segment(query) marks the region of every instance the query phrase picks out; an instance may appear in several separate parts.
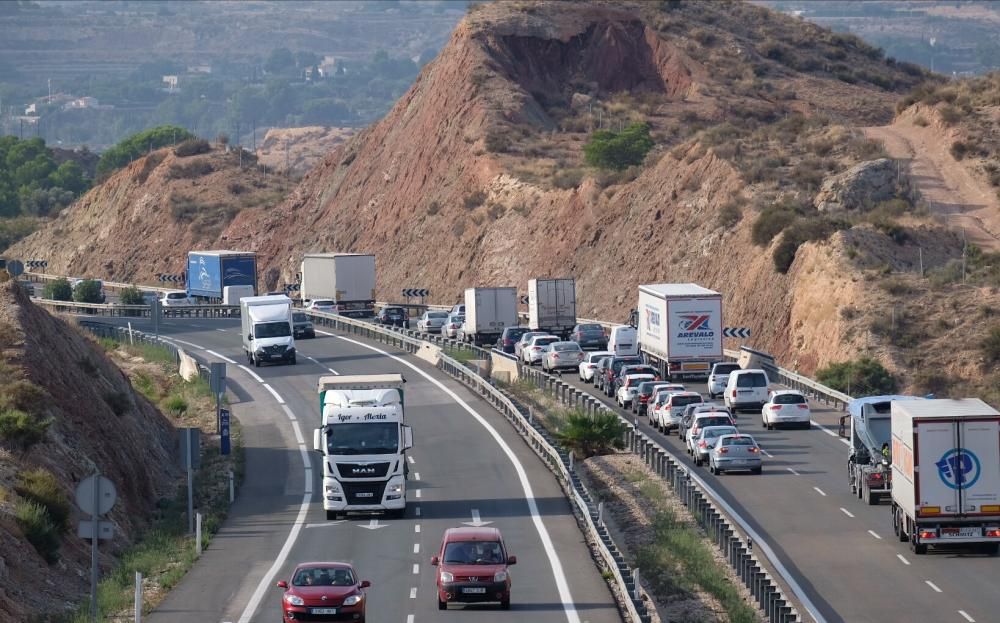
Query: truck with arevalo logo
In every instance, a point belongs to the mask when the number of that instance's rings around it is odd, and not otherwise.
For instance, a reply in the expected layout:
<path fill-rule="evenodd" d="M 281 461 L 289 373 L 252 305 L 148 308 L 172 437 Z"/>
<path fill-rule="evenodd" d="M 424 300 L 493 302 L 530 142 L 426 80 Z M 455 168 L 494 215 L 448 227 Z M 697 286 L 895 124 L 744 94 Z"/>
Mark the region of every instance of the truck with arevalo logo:
<path fill-rule="evenodd" d="M 404 377 L 399 374 L 323 376 L 319 379 L 318 386 L 321 414 L 321 427 L 314 430 L 312 447 L 323 456 L 322 503 L 328 519 L 337 519 L 349 512 L 381 512 L 390 517 L 401 518 L 405 515 L 407 465 L 405 452 L 413 446 L 412 428 L 404 424 Z"/>
<path fill-rule="evenodd" d="M 657 367 L 663 377 L 672 380 L 688 377 L 707 378 L 714 364 L 723 360 L 722 338 L 723 334 L 722 305 L 721 294 L 693 283 L 681 284 L 657 284 L 640 286 L 637 318 L 639 347 L 647 362 Z"/>

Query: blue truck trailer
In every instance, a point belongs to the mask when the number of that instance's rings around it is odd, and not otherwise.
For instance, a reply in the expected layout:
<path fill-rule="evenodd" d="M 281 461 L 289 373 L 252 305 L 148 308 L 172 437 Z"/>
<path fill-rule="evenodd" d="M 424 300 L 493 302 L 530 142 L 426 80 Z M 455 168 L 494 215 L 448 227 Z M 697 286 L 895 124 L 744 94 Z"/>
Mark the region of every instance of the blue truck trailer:
<path fill-rule="evenodd" d="M 229 286 L 252 286 L 257 295 L 257 270 L 255 253 L 234 251 L 193 251 L 188 254 L 186 281 L 186 288 L 189 296 L 213 299 L 223 299 L 223 288 Z"/>

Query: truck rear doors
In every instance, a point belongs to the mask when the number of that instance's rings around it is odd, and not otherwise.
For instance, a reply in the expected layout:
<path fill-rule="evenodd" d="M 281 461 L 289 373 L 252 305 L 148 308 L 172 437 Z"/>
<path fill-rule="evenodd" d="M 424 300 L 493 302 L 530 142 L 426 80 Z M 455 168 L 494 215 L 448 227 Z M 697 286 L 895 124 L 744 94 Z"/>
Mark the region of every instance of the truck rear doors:
<path fill-rule="evenodd" d="M 995 419 L 964 419 L 960 420 L 923 420 L 919 422 L 916 438 L 919 472 L 919 485 L 917 496 L 921 517 L 941 516 L 1000 515 L 1000 474 L 1000 423 Z"/>

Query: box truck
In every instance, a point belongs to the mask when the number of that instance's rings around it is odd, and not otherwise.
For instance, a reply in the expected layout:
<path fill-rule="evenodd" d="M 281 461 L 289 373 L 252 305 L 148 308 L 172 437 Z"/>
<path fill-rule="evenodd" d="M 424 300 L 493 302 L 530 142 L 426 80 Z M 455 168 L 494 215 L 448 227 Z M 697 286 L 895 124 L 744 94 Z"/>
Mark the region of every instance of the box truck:
<path fill-rule="evenodd" d="M 188 296 L 205 299 L 221 300 L 224 295 L 224 288 L 228 286 L 248 286 L 253 288 L 253 294 L 257 294 L 257 272 L 255 252 L 223 251 L 193 251 L 188 253 L 188 259 L 186 277 L 186 287 Z"/>
<path fill-rule="evenodd" d="M 661 375 L 672 380 L 687 377 L 707 377 L 713 364 L 723 360 L 722 335 L 723 324 L 721 294 L 692 283 L 643 285 L 639 287 L 638 320 L 638 338 L 641 352 L 649 363 L 659 368 Z"/>
<path fill-rule="evenodd" d="M 528 283 L 529 328 L 533 331 L 542 331 L 568 339 L 577 322 L 576 313 L 575 280 L 571 278 L 559 278 L 557 279 L 531 279 Z"/>
<path fill-rule="evenodd" d="M 407 462 L 405 452 L 413 446 L 412 429 L 404 423 L 404 378 L 399 374 L 327 376 L 319 378 L 318 387 L 322 426 L 313 433 L 313 449 L 323 455 L 322 501 L 327 519 L 337 519 L 348 512 L 383 512 L 390 516 L 401 517 L 405 514 Z"/>
<path fill-rule="evenodd" d="M 376 272 L 374 255 L 346 253 L 310 253 L 304 255 L 301 265 L 300 299 L 304 302 L 321 299 L 334 301 L 334 312 L 348 317 L 375 317 L 375 300 Z"/>
<path fill-rule="evenodd" d="M 892 476 L 891 494 L 894 532 L 901 542 L 908 542 L 915 554 L 925 554 L 929 545 L 979 544 L 992 554 L 1000 553 L 1000 412 L 978 399 L 929 399 L 891 402 L 891 453 Z"/>
<path fill-rule="evenodd" d="M 501 287 L 499 288 L 469 288 L 465 290 L 465 323 L 460 331 L 461 339 L 479 346 L 495 343 L 505 328 L 518 326 L 519 322 L 516 287 Z"/>
<path fill-rule="evenodd" d="M 243 347 L 248 361 L 258 368 L 263 363 L 277 362 L 296 363 L 296 353 L 293 333 L 292 300 L 283 294 L 256 297 L 245 297 L 240 300 L 241 312 Z"/>

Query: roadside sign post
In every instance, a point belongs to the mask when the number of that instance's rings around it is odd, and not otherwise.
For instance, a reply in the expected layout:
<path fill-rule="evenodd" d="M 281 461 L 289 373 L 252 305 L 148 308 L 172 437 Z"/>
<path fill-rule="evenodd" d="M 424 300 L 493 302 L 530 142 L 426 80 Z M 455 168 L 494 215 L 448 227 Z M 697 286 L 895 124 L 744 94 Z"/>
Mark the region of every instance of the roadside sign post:
<path fill-rule="evenodd" d="M 154 336 L 159 337 L 161 317 L 162 317 L 162 310 L 159 298 L 155 298 L 151 300 L 150 309 L 150 313 Z"/>
<path fill-rule="evenodd" d="M 200 467 L 200 433 L 199 429 L 187 427 L 178 430 L 179 444 L 181 449 L 180 458 L 182 467 L 186 470 L 187 480 L 187 489 L 188 533 L 194 533 L 195 529 L 194 521 L 195 521 L 193 505 L 193 470 Z"/>
<path fill-rule="evenodd" d="M 226 371 L 226 363 L 222 362 L 212 362 L 210 365 L 210 374 L 209 379 L 210 389 L 216 397 L 216 402 L 217 424 L 216 432 L 220 433 L 222 424 L 221 421 L 221 405 L 223 396 L 225 391 Z"/>
<path fill-rule="evenodd" d="M 229 455 L 231 451 L 230 422 L 230 411 L 227 409 L 219 409 L 220 419 L 220 455 Z"/>
<path fill-rule="evenodd" d="M 93 623 L 97 622 L 98 611 L 97 604 L 97 588 L 99 576 L 98 550 L 98 542 L 102 539 L 110 539 L 113 535 L 113 527 L 111 523 L 100 521 L 100 517 L 110 511 L 115 503 L 117 495 L 115 487 L 111 481 L 96 473 L 85 479 L 78 484 L 75 493 L 75 500 L 80 510 L 91 516 L 91 520 L 80 522 L 78 534 L 83 538 L 91 538 L 91 587 L 90 618 Z"/>
<path fill-rule="evenodd" d="M 21 275 L 24 271 L 24 265 L 22 262 L 15 260 L 7 260 L 6 263 L 6 270 L 10 276 L 16 278 Z"/>

